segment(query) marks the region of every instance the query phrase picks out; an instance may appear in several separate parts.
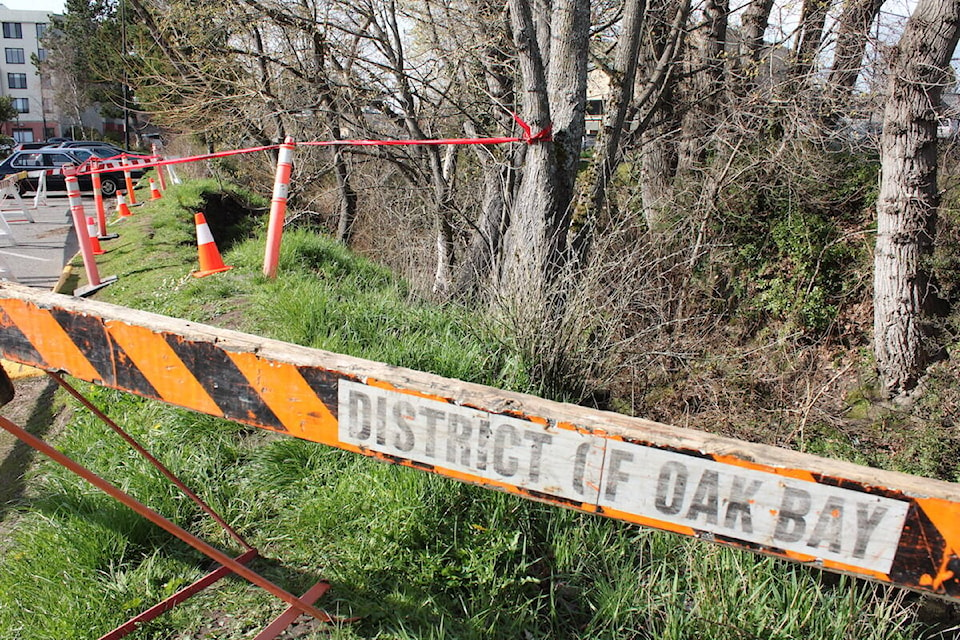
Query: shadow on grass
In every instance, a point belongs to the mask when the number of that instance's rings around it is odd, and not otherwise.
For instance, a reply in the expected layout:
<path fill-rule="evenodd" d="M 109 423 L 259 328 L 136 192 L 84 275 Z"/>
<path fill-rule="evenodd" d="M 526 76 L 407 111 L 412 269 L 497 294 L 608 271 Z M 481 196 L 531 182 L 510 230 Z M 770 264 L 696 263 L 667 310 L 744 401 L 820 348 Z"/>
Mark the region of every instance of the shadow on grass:
<path fill-rule="evenodd" d="M 25 485 L 23 477 L 37 453 L 23 441 L 17 440 L 0 464 L 0 522 L 2 522 L 14 504 L 22 497 Z M 19 425 L 33 435 L 41 438 L 50 431 L 53 423 L 54 395 L 58 385 L 52 380 L 47 378 L 34 404 L 33 408 L 24 425 Z"/>

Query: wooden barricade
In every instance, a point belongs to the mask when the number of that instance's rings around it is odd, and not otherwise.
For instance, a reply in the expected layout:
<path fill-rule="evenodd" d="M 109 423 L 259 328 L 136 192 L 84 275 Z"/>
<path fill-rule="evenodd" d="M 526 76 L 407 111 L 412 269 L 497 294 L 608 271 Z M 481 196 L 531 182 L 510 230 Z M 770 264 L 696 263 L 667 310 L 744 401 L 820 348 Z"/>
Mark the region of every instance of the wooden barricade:
<path fill-rule="evenodd" d="M 536 500 L 745 549 L 958 600 L 960 595 L 960 485 L 890 472 L 533 397 L 111 305 L 0 283 L 0 357 L 202 412 Z"/>

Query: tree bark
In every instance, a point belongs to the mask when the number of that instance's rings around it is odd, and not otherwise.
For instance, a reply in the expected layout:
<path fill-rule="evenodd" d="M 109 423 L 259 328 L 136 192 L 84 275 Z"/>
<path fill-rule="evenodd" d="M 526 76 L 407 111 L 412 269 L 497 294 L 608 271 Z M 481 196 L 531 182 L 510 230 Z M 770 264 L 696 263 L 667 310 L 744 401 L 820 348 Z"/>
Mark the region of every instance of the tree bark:
<path fill-rule="evenodd" d="M 707 0 L 703 13 L 704 17 L 697 40 L 698 44 L 692 55 L 689 81 L 685 84 L 687 108 L 682 117 L 682 129 L 680 139 L 678 171 L 682 173 L 702 168 L 707 155 L 710 139 L 717 126 L 716 117 L 724 92 L 726 35 L 729 12 L 729 0 Z"/>
<path fill-rule="evenodd" d="M 866 50 L 870 26 L 876 18 L 884 0 L 847 0 L 838 22 L 836 48 L 829 79 L 831 97 L 836 100 L 843 99 L 850 95 L 860 73 L 864 54 Z"/>
<path fill-rule="evenodd" d="M 593 168 L 592 180 L 587 189 L 586 202 L 579 202 L 579 207 L 587 209 L 575 221 L 576 232 L 573 242 L 574 253 L 581 262 L 585 261 L 592 242 L 592 234 L 596 232 L 596 221 L 605 202 L 606 193 L 613 173 L 620 161 L 621 153 L 620 142 L 622 133 L 633 98 L 639 58 L 643 20 L 646 7 L 646 0 L 626 0 L 622 22 L 622 31 L 616 47 L 610 83 L 610 93 L 607 99 L 603 124 L 591 164 Z"/>
<path fill-rule="evenodd" d="M 554 0 L 551 28 L 550 58 L 545 60 L 539 47 L 529 0 L 509 0 L 512 29 L 520 68 L 524 120 L 537 132 L 553 124 L 554 142 L 536 142 L 528 146 L 505 246 L 502 275 L 498 288 L 502 301 L 513 309 L 540 313 L 559 269 L 563 265 L 569 222 L 569 212 L 583 132 L 589 23 L 589 0 Z"/>
<path fill-rule="evenodd" d="M 915 388 L 934 352 L 925 342 L 931 333 L 930 310 L 937 298 L 930 289 L 930 277 L 923 262 L 933 249 L 933 233 L 939 199 L 937 184 L 937 116 L 935 109 L 949 76 L 949 62 L 960 35 L 960 0 L 920 0 L 896 49 L 889 82 L 881 141 L 881 183 L 877 207 L 878 223 L 875 253 L 874 293 L 874 348 L 883 390 L 887 396 L 896 396 Z"/>
<path fill-rule="evenodd" d="M 798 82 L 804 82 L 814 68 L 817 56 L 821 46 L 826 17 L 830 7 L 830 0 L 804 0 L 803 5 L 797 42 L 794 52 L 794 63 L 791 73 L 792 79 Z"/>

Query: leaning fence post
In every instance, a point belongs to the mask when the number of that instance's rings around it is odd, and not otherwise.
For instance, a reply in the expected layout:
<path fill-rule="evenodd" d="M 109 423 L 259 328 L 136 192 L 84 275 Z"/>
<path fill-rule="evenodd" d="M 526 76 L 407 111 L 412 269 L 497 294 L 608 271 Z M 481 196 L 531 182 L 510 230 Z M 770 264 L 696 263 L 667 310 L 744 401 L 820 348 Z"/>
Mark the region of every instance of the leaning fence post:
<path fill-rule="evenodd" d="M 280 146 L 273 194 L 271 205 L 263 270 L 264 275 L 270 278 L 274 278 L 276 274 L 287 203 L 293 156 L 295 145 L 292 137 L 288 136 Z"/>

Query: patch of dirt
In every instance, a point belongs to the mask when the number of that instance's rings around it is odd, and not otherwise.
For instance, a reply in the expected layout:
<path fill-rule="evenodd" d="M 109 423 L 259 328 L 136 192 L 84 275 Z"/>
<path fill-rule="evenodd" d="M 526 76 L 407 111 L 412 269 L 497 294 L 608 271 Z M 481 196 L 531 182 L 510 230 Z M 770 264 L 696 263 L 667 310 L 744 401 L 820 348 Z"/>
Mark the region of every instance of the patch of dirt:
<path fill-rule="evenodd" d="M 21 378 L 14 381 L 15 397 L 11 402 L 0 409 L 0 414 L 37 437 L 48 439 L 58 434 L 69 421 L 72 413 L 65 403 L 56 400 L 57 383 L 45 375 L 41 376 Z M 23 495 L 26 489 L 23 477 L 39 454 L 4 430 L 0 430 L 0 540 L 10 524 L 8 516 L 14 512 L 12 508 Z"/>
<path fill-rule="evenodd" d="M 209 640 L 229 638 L 247 638 L 263 630 L 263 626 L 258 626 L 251 621 L 239 619 L 235 614 L 227 613 L 221 610 L 210 611 L 210 619 L 205 625 L 195 632 L 179 636 L 177 640 Z M 298 640 L 327 632 L 331 629 L 331 625 L 302 614 L 298 619 L 293 622 L 276 637 L 279 640 Z"/>

